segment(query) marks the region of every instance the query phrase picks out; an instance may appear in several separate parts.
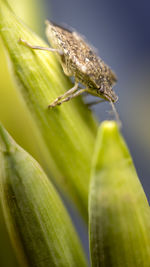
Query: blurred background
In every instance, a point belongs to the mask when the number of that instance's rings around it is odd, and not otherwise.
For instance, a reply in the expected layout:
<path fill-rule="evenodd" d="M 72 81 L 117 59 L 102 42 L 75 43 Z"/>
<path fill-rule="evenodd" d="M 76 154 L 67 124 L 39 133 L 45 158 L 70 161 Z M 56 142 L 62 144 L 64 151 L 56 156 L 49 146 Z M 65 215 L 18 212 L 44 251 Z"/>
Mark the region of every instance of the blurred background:
<path fill-rule="evenodd" d="M 122 131 L 130 150 L 140 179 L 149 201 L 150 199 L 150 106 L 150 28 L 149 26 L 150 0 L 130 0 L 122 1 L 117 0 L 113 1 L 109 0 L 61 0 L 63 1 L 55 0 L 33 0 L 33 6 L 25 13 L 29 15 L 24 17 L 24 6 L 17 1 L 13 0 L 11 4 L 16 12 L 29 26 L 39 34 L 46 39 L 44 20 L 51 19 L 59 24 L 63 23 L 74 28 L 80 33 L 85 36 L 90 43 L 98 49 L 100 57 L 117 73 L 118 81 L 114 88 L 120 99 L 116 105 L 118 111 L 123 125 Z M 18 125 L 25 117 L 27 126 L 27 131 L 32 128 L 30 120 L 22 109 L 21 117 L 17 114 L 19 109 L 15 110 L 17 100 L 21 110 L 21 105 L 13 87 L 11 78 L 3 80 L 2 78 L 6 72 L 7 62 L 1 61 L 0 77 L 1 81 L 0 90 L 0 118 L 6 127 L 19 143 L 21 143 L 30 153 L 32 149 L 36 151 L 38 160 L 39 154 L 34 142 L 32 146 L 28 146 L 28 137 L 26 137 L 21 128 L 16 130 L 14 125 Z M 107 112 L 111 110 L 109 103 L 103 103 L 93 107 L 93 109 L 99 121 L 106 119 L 111 119 L 111 115 Z M 77 216 L 75 211 L 70 210 L 74 221 L 77 227 L 84 244 L 85 248 L 88 254 L 88 244 L 87 233 L 82 222 Z M 7 93 L 8 83 L 12 86 L 11 93 L 12 97 L 8 99 Z M 10 121 L 10 112 L 7 112 L 8 106 L 12 109 L 11 116 L 11 124 Z M 6 108 L 5 102 L 8 103 Z M 0 44 L 1 51 L 3 49 Z"/>

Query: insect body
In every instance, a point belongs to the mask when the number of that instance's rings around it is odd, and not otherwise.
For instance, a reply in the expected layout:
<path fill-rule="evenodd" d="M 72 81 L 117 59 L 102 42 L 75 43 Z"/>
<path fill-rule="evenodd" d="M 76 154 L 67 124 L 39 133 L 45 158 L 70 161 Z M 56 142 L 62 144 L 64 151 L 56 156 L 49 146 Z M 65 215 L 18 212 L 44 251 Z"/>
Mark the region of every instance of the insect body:
<path fill-rule="evenodd" d="M 73 76 L 75 79 L 75 83 L 74 87 L 69 90 L 63 95 L 58 97 L 54 102 L 49 105 L 49 107 L 54 107 L 63 103 L 85 92 L 87 92 L 95 96 L 102 98 L 111 102 L 111 103 L 116 102 L 118 98 L 112 89 L 117 79 L 113 71 L 99 58 L 95 52 L 79 34 L 74 31 L 70 31 L 51 22 L 47 21 L 46 34 L 51 44 L 52 48 L 41 47 L 37 46 L 33 46 L 23 40 L 19 40 L 26 45 L 34 49 L 40 49 L 45 50 L 52 51 L 56 52 L 58 56 L 64 72 L 68 76 Z M 79 83 L 83 84 L 86 88 L 79 88 Z"/>

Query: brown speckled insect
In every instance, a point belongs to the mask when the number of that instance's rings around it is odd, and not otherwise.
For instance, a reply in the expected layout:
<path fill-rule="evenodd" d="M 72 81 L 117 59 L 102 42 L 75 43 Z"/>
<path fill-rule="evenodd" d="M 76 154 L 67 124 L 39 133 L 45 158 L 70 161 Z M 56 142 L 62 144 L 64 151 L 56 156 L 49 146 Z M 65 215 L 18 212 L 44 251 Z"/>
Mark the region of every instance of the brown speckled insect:
<path fill-rule="evenodd" d="M 20 42 L 29 47 L 33 49 L 38 49 L 51 51 L 57 53 L 59 57 L 64 73 L 68 76 L 73 76 L 75 79 L 75 83 L 73 87 L 65 93 L 57 98 L 54 102 L 49 105 L 50 108 L 54 107 L 63 103 L 85 92 L 87 92 L 104 100 L 110 101 L 114 109 L 113 102 L 116 102 L 118 98 L 112 89 L 112 87 L 115 83 L 117 79 L 114 73 L 97 55 L 94 50 L 87 43 L 77 32 L 68 30 L 62 27 L 48 21 L 46 21 L 47 26 L 46 29 L 46 34 L 51 44 L 52 48 L 36 46 L 33 46 L 20 38 Z M 79 88 L 79 83 L 83 84 L 86 88 Z"/>

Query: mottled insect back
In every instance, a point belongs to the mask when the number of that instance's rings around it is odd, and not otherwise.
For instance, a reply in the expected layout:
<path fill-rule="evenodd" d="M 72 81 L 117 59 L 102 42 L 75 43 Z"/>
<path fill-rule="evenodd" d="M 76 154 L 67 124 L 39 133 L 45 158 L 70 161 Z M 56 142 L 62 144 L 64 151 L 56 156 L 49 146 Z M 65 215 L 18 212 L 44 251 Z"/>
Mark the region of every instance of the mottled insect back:
<path fill-rule="evenodd" d="M 112 70 L 104 63 L 101 58 L 99 58 L 94 50 L 78 33 L 74 31 L 70 31 L 48 21 L 47 22 L 46 34 L 49 41 L 53 48 L 58 49 L 63 53 L 59 53 L 59 58 L 65 74 L 69 76 L 74 76 L 76 83 L 80 82 L 86 87 L 86 91 L 91 94 L 105 99 L 109 101 L 116 102 L 118 98 L 112 89 L 112 85 L 113 86 L 117 80 L 116 76 Z"/>
<path fill-rule="evenodd" d="M 63 69 L 64 73 L 68 76 L 73 76 L 75 80 L 75 85 L 71 89 L 67 91 L 52 102 L 48 107 L 52 108 L 63 103 L 68 101 L 73 98 L 85 92 L 87 92 L 93 95 L 101 98 L 108 101 L 112 104 L 113 109 L 115 110 L 113 103 L 117 101 L 118 98 L 112 89 L 117 79 L 114 73 L 98 56 L 92 47 L 75 31 L 71 31 L 51 22 L 46 21 L 46 34 L 49 41 L 52 47 L 46 47 L 34 46 L 30 44 L 24 40 L 20 39 L 20 42 L 29 47 L 35 49 L 45 50 L 56 53 L 59 59 Z M 86 88 L 80 88 L 79 83 L 83 85 Z"/>

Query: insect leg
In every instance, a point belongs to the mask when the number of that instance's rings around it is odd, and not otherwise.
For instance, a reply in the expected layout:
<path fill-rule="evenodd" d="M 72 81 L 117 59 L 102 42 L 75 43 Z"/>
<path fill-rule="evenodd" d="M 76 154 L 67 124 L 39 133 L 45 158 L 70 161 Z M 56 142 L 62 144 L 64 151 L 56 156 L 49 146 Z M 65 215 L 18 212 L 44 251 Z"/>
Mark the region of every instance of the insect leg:
<path fill-rule="evenodd" d="M 61 50 L 48 47 L 34 46 L 29 43 L 26 41 L 20 38 L 18 41 L 20 43 L 32 49 L 45 50 L 45 51 L 56 52 L 60 54 L 61 56 L 63 53 Z"/>
<path fill-rule="evenodd" d="M 47 107 L 51 108 L 49 107 L 56 107 L 54 106 L 58 105 L 60 104 L 58 102 L 62 99 L 74 93 L 78 88 L 79 84 L 78 83 L 74 83 L 76 84 L 70 89 L 62 95 L 56 98 L 54 102 Z"/>
<path fill-rule="evenodd" d="M 72 94 L 64 99 L 63 98 L 60 102 L 58 101 L 56 105 L 60 105 L 64 102 L 66 102 L 73 98 L 74 98 L 87 91 L 87 89 L 81 89 L 79 90 L 73 94 Z M 51 107 L 55 107 L 52 105 L 48 106 Z"/>
<path fill-rule="evenodd" d="M 102 99 L 98 101 L 89 102 L 91 103 L 86 103 L 87 106 L 90 107 L 92 106 L 106 101 L 105 99 Z"/>

